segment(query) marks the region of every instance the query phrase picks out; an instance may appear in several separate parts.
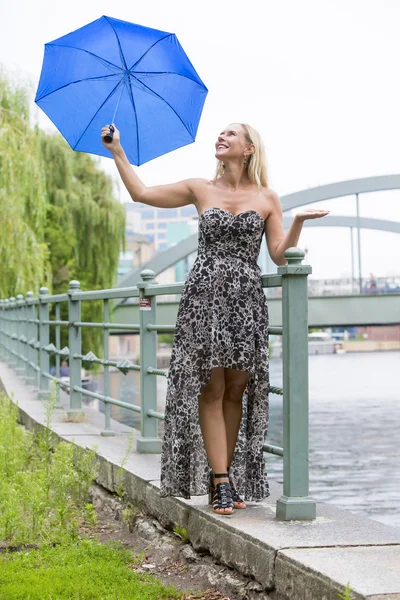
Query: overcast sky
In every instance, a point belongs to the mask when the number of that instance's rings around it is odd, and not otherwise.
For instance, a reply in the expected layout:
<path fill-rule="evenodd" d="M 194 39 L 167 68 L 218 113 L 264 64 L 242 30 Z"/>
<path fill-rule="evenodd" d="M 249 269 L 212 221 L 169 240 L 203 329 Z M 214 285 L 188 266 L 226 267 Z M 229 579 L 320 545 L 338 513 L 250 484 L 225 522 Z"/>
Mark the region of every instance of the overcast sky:
<path fill-rule="evenodd" d="M 266 146 L 270 185 L 280 196 L 310 187 L 338 181 L 400 172 L 400 84 L 399 69 L 400 47 L 400 2 L 396 0 L 226 0 L 194 2 L 187 0 L 148 0 L 141 2 L 122 0 L 69 0 L 63 3 L 46 0 L 0 0 L 2 23 L 0 42 L 0 60 L 6 69 L 31 80 L 34 93 L 40 76 L 44 44 L 105 15 L 175 33 L 209 91 L 195 143 L 152 161 L 136 170 L 147 185 L 174 181 L 190 177 L 211 177 L 215 168 L 214 143 L 216 134 L 230 122 L 248 122 L 260 130 Z M 308 249 L 308 262 L 313 266 L 313 277 L 337 277 L 351 274 L 350 233 L 347 229 L 321 228 L 303 232 L 299 245 Z M 363 276 L 372 272 L 377 276 L 400 274 L 400 235 L 363 230 L 362 235 Z M 361 196 L 361 215 L 400 221 L 400 191 Z M 355 214 L 355 197 L 325 202 L 333 214 Z M 53 126 L 44 114 L 32 104 L 33 110 L 42 127 L 50 130 Z M 101 159 L 102 166 L 116 177 L 116 170 L 111 160 Z M 128 201 L 128 195 L 121 189 L 121 201 Z"/>

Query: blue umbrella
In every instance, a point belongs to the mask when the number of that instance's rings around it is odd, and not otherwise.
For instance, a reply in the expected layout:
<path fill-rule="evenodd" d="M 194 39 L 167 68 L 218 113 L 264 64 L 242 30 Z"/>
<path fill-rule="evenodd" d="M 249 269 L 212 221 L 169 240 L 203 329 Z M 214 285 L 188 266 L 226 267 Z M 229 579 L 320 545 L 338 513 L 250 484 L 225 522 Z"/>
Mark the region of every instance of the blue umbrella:
<path fill-rule="evenodd" d="M 178 148 L 194 142 L 207 90 L 174 34 L 126 22 L 103 15 L 97 20 L 46 45 L 41 75 L 35 101 L 53 122 L 74 150 L 110 157 L 110 153 L 101 143 L 101 127 L 114 121 L 120 130 L 128 160 L 133 164 L 138 165 Z"/>

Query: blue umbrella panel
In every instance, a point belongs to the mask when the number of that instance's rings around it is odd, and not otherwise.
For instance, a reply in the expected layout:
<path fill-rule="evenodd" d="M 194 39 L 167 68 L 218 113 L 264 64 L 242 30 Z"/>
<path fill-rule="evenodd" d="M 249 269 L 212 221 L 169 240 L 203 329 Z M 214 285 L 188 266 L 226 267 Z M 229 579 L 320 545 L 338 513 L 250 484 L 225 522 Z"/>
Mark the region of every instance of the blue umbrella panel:
<path fill-rule="evenodd" d="M 103 16 L 97 20 L 46 45 L 41 75 L 35 101 L 52 121 L 74 150 L 110 157 L 110 153 L 101 143 L 101 128 L 114 121 L 121 133 L 121 140 L 130 163 L 139 165 L 180 147 L 194 142 L 207 92 L 206 88 L 174 34 Z"/>

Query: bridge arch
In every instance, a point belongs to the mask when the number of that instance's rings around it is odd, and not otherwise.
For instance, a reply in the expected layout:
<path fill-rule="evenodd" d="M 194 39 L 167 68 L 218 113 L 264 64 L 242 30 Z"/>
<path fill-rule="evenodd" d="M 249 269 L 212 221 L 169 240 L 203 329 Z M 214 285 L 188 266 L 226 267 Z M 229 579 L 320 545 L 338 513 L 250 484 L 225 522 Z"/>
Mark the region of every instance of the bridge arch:
<path fill-rule="evenodd" d="M 400 174 L 377 176 L 344 181 L 311 188 L 282 196 L 281 201 L 283 212 L 296 208 L 313 203 L 351 195 L 381 191 L 400 189 Z"/>

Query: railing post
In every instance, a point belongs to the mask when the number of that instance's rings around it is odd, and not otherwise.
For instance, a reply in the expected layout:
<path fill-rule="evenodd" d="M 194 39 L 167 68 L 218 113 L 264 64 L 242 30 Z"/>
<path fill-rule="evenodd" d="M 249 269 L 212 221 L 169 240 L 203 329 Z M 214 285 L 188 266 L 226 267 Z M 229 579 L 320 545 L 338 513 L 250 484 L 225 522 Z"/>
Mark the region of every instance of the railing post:
<path fill-rule="evenodd" d="M 81 321 L 81 301 L 73 296 L 79 291 L 80 285 L 79 281 L 73 280 L 69 284 L 70 288 L 68 291 L 69 299 L 68 304 L 69 310 L 68 314 L 69 326 L 69 356 L 70 392 L 70 406 L 68 412 L 68 416 L 73 417 L 82 414 L 82 396 L 81 392 L 74 390 L 74 386 L 82 387 L 81 372 L 82 364 L 81 355 L 82 357 L 81 339 L 81 330 L 80 326 L 75 326 L 74 323 Z"/>
<path fill-rule="evenodd" d="M 11 341 L 10 337 L 11 329 L 11 323 L 10 319 L 11 317 L 10 300 L 5 298 L 4 303 L 5 318 L 4 321 L 4 337 L 5 351 L 6 349 L 5 356 L 5 360 L 10 367 L 12 360 L 11 347 Z"/>
<path fill-rule="evenodd" d="M 105 327 L 103 333 L 103 341 L 104 347 L 103 351 L 104 363 L 104 394 L 107 398 L 110 394 L 110 380 L 109 365 L 107 363 L 109 359 L 109 331 L 107 327 Z M 109 403 L 105 401 L 104 405 L 105 423 L 104 429 L 101 433 L 102 436 L 109 437 L 116 435 L 111 428 L 111 407 Z M 104 323 L 109 323 L 110 319 L 109 300 L 104 298 L 103 311 L 103 317 Z"/>
<path fill-rule="evenodd" d="M 8 362 L 8 353 L 7 355 L 9 342 L 7 335 L 7 326 L 8 322 L 7 300 L 1 300 L 1 356 L 3 361 Z"/>
<path fill-rule="evenodd" d="M 35 328 L 34 333 L 35 343 L 33 347 L 34 357 L 33 361 L 36 366 L 35 371 L 36 373 L 34 387 L 38 391 L 40 388 L 40 350 L 39 327 L 39 316 L 40 304 L 38 303 L 33 305 L 33 309 L 32 313 L 36 322 L 34 324 Z"/>
<path fill-rule="evenodd" d="M 55 327 L 55 345 L 57 350 L 57 354 L 55 356 L 55 369 L 56 367 L 55 376 L 59 379 L 60 377 L 60 356 L 58 352 L 61 350 L 60 344 L 61 342 L 61 336 L 60 325 L 57 324 Z M 55 303 L 55 321 L 61 321 L 60 312 L 60 302 Z"/>
<path fill-rule="evenodd" d="M 290 248 L 284 252 L 288 265 L 278 267 L 278 274 L 282 275 L 282 307 L 283 345 L 283 451 L 284 473 L 283 494 L 276 504 L 276 518 L 282 520 L 311 520 L 316 518 L 316 502 L 309 494 L 308 428 L 309 424 L 308 399 L 308 310 L 307 277 L 311 272 L 311 267 L 301 264 L 305 254 L 300 248 Z"/>
<path fill-rule="evenodd" d="M 17 351 L 17 339 L 16 316 L 16 297 L 10 297 L 10 316 L 9 321 L 10 331 L 10 355 L 9 366 L 15 370 L 18 364 L 16 355 Z"/>
<path fill-rule="evenodd" d="M 17 337 L 16 344 L 18 356 L 17 357 L 17 362 L 16 373 L 19 375 L 23 375 L 25 371 L 25 363 L 23 359 L 24 353 L 24 343 L 21 337 L 26 337 L 25 335 L 24 316 L 25 318 L 24 309 L 24 298 L 22 294 L 18 294 L 16 298 L 16 320 L 16 327 Z"/>
<path fill-rule="evenodd" d="M 157 367 L 157 332 L 147 330 L 148 324 L 156 324 L 156 296 L 146 296 L 146 288 L 156 275 L 153 271 L 146 269 L 141 272 L 142 282 L 138 283 L 140 294 L 139 300 L 140 304 L 140 363 L 141 369 L 140 373 L 141 391 L 141 435 L 138 439 L 137 444 L 137 451 L 143 453 L 161 453 L 161 440 L 158 436 L 157 425 L 157 420 L 147 415 L 148 410 L 157 410 L 157 385 L 156 376 L 148 373 L 148 367 Z"/>
<path fill-rule="evenodd" d="M 0 302 L 0 359 L 3 360 L 5 359 L 5 349 L 4 345 L 5 341 L 4 332 L 5 321 L 4 318 L 5 314 L 4 305 L 4 300 L 1 299 Z"/>
<path fill-rule="evenodd" d="M 35 362 L 35 357 L 36 353 L 34 348 L 31 345 L 36 342 L 35 328 L 35 324 L 30 322 L 31 320 L 35 319 L 35 308 L 30 302 L 33 298 L 33 292 L 29 290 L 26 294 L 26 305 L 25 309 L 26 323 L 26 339 L 27 337 L 26 354 L 27 359 L 26 366 L 25 383 L 29 385 L 35 385 L 37 378 L 36 370 L 32 366 Z"/>
<path fill-rule="evenodd" d="M 50 338 L 50 325 L 44 321 L 49 321 L 49 304 L 46 297 L 48 294 L 48 287 L 41 287 L 39 291 L 39 341 L 40 345 L 39 352 L 39 363 L 40 367 L 39 378 L 39 387 L 38 396 L 39 400 L 47 400 L 50 394 L 49 389 L 49 380 L 44 375 L 44 373 L 49 373 L 49 367 L 50 363 L 49 359 L 49 355 L 44 348 L 49 344 Z"/>

